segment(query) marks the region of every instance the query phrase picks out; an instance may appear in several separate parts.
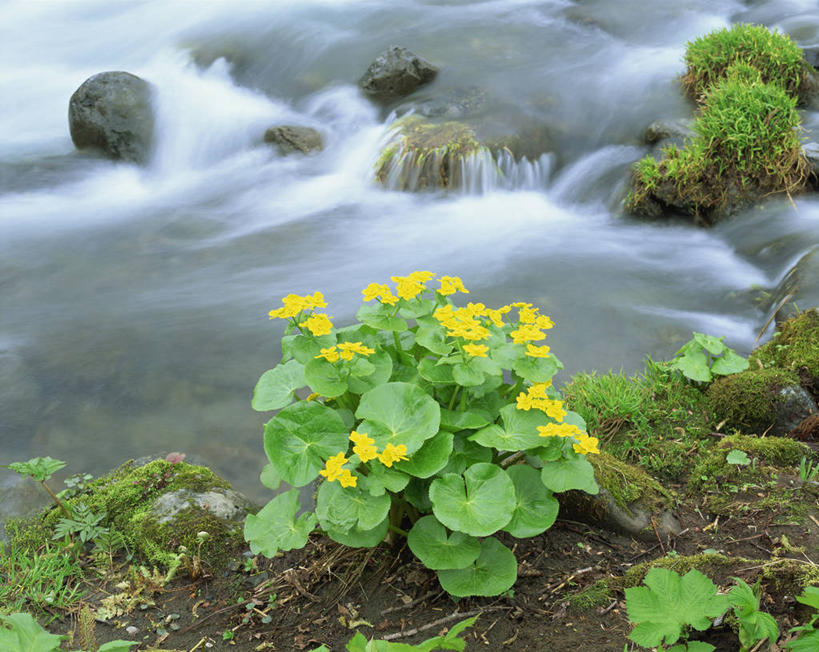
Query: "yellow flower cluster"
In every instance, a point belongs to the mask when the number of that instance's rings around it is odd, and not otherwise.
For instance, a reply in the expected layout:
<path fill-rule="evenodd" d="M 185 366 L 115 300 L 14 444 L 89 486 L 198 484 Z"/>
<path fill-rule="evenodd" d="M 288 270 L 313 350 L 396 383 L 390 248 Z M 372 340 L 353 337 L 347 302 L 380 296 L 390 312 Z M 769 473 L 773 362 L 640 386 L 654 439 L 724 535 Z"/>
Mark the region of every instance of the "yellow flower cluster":
<path fill-rule="evenodd" d="M 323 308 L 327 306 L 322 293 L 318 291 L 311 295 L 301 296 L 293 294 L 289 294 L 282 299 L 283 307 L 269 312 L 269 319 L 279 318 L 286 319 L 294 317 L 304 310 L 311 310 L 315 308 Z"/>
<path fill-rule="evenodd" d="M 320 349 L 320 354 L 316 355 L 315 358 L 323 358 L 333 363 L 339 360 L 340 358 L 348 361 L 352 359 L 355 354 L 366 356 L 373 354 L 375 350 L 364 345 L 360 342 L 344 342 L 334 346 Z"/>
<path fill-rule="evenodd" d="M 396 283 L 396 292 L 400 298 L 408 300 L 414 298 L 426 289 L 425 283 L 435 277 L 435 273 L 427 271 L 415 271 L 405 277 L 397 276 L 392 276 L 391 280 Z"/>
<path fill-rule="evenodd" d="M 533 384 L 526 392 L 521 392 L 516 398 L 516 405 L 517 409 L 524 410 L 537 409 L 542 411 L 555 420 L 561 422 L 566 414 L 562 401 L 549 398 L 546 393 L 546 389 L 552 382 Z"/>
<path fill-rule="evenodd" d="M 488 357 L 487 352 L 488 354 L 489 347 L 485 345 L 477 344 L 467 344 L 463 346 L 464 351 L 469 355 L 473 357 Z"/>
<path fill-rule="evenodd" d="M 598 443 L 598 438 L 592 437 L 585 433 L 581 433 L 575 437 L 579 442 L 572 445 L 575 452 L 585 455 L 590 453 L 599 454 Z"/>
<path fill-rule="evenodd" d="M 377 297 L 382 304 L 395 305 L 399 299 L 392 292 L 386 284 L 370 283 L 362 292 L 365 301 L 369 301 Z"/>
<path fill-rule="evenodd" d="M 439 278 L 441 286 L 437 292 L 445 297 L 454 294 L 455 292 L 470 293 L 464 286 L 462 281 L 459 277 L 447 276 L 443 276 Z"/>
<path fill-rule="evenodd" d="M 342 487 L 355 487 L 357 483 L 357 477 L 352 475 L 351 471 L 341 468 L 350 460 L 344 456 L 344 452 L 340 452 L 336 455 L 331 457 L 326 461 L 325 468 L 319 471 L 319 474 L 327 478 L 329 482 L 338 480 Z"/>
<path fill-rule="evenodd" d="M 403 444 L 396 446 L 388 443 L 382 452 L 378 453 L 374 440 L 365 433 L 359 433 L 353 430 L 348 438 L 353 442 L 353 453 L 357 455 L 361 462 L 365 463 L 377 458 L 383 465 L 389 468 L 396 462 L 410 459 L 406 456 L 407 448 Z M 349 460 L 342 451 L 328 459 L 325 464 L 325 468 L 318 472 L 330 482 L 338 480 L 342 487 L 355 487 L 358 479 L 348 470 L 342 468 Z"/>
<path fill-rule="evenodd" d="M 324 314 L 320 313 L 318 314 L 312 314 L 306 321 L 298 323 L 300 327 L 307 327 L 314 336 L 319 336 L 328 334 L 331 332 L 333 325 L 329 318 Z"/>
<path fill-rule="evenodd" d="M 361 292 L 366 302 L 377 298 L 382 303 L 395 306 L 400 299 L 410 300 L 427 290 L 426 283 L 434 278 L 435 274 L 429 271 L 415 271 L 406 276 L 392 276 L 391 279 L 396 285 L 395 295 L 387 284 L 371 283 Z M 456 292 L 469 293 L 459 277 L 451 276 L 443 276 L 438 279 L 441 285 L 437 292 L 443 296 L 448 296 Z"/>
<path fill-rule="evenodd" d="M 447 335 L 473 341 L 479 341 L 489 337 L 490 332 L 479 318 L 486 315 L 486 307 L 480 303 L 470 303 L 465 307 L 459 309 L 451 305 L 447 305 L 437 309 L 433 314 L 434 318 L 440 322 L 447 330 Z"/>

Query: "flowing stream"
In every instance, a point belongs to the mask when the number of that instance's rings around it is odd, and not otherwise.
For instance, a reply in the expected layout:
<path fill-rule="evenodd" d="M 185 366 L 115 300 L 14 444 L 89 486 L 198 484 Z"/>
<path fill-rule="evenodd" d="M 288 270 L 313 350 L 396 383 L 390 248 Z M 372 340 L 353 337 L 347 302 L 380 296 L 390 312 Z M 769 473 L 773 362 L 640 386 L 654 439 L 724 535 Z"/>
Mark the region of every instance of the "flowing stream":
<path fill-rule="evenodd" d="M 773 199 L 708 231 L 681 220 L 636 221 L 621 214 L 631 164 L 650 150 L 640 136 L 653 119 L 691 117 L 692 107 L 676 85 L 686 41 L 735 22 L 759 22 L 789 33 L 803 46 L 819 45 L 819 10 L 815 0 L 407 0 L 272 0 L 265 2 L 155 0 L 142 2 L 5 0 L 0 7 L 0 349 L 0 464 L 44 454 L 67 460 L 71 471 L 100 473 L 129 457 L 174 449 L 197 455 L 255 499 L 265 498 L 257 479 L 263 463 L 261 426 L 269 416 L 252 412 L 249 401 L 257 377 L 277 362 L 282 323 L 268 321 L 267 313 L 285 294 L 324 291 L 336 324 L 350 323 L 366 284 L 420 269 L 461 276 L 475 299 L 492 306 L 518 299 L 540 304 L 556 323 L 548 342 L 566 367 L 561 382 L 578 370 L 641 369 L 643 355 L 668 359 L 695 330 L 726 337 L 727 343 L 746 355 L 780 299 L 791 289 L 800 308 L 819 302 L 819 198 Z M 356 82 L 375 56 L 393 43 L 407 47 L 442 67 L 435 81 L 412 96 L 420 101 L 460 89 L 480 89 L 507 129 L 536 122 L 550 135 L 547 151 L 533 161 L 500 160 L 496 169 L 479 158 L 463 172 L 466 186 L 455 191 L 398 192 L 375 183 L 374 166 L 394 118 L 360 93 Z M 145 168 L 75 151 L 67 127 L 68 98 L 87 77 L 104 70 L 127 70 L 155 84 L 158 139 L 155 156 Z M 319 154 L 283 157 L 261 140 L 265 129 L 278 123 L 311 126 L 322 132 L 326 148 Z M 819 141 L 819 112 L 804 111 L 805 137 Z"/>

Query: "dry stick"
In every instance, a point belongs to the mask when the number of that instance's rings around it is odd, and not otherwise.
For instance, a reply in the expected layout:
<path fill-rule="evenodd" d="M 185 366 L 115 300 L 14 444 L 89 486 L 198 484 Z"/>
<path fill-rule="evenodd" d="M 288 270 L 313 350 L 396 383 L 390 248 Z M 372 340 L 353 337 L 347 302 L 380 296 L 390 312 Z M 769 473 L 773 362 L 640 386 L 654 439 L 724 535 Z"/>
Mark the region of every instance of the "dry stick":
<path fill-rule="evenodd" d="M 666 551 L 661 538 L 658 531 L 653 517 L 649 520 L 651 520 L 652 527 L 654 531 L 660 546 L 662 552 L 664 555 Z"/>
<path fill-rule="evenodd" d="M 443 591 L 437 590 L 431 590 L 425 594 L 420 597 L 415 599 L 408 603 L 393 607 L 388 608 L 381 611 L 382 615 L 401 610 L 407 609 L 412 607 L 422 602 L 428 598 L 432 597 L 442 592 Z"/>
<path fill-rule="evenodd" d="M 508 610 L 512 607 L 489 607 L 482 609 L 478 609 L 467 612 L 460 612 L 456 611 L 448 616 L 444 617 L 422 626 L 384 636 L 382 640 L 388 641 L 412 636 L 419 633 L 457 619 L 465 619 L 483 613 L 490 611 L 503 610 Z"/>
<path fill-rule="evenodd" d="M 195 652 L 195 650 L 201 646 L 206 642 L 207 638 L 208 637 L 202 637 L 200 640 L 189 652 Z"/>
<path fill-rule="evenodd" d="M 601 615 L 604 615 L 608 613 L 618 604 L 618 600 L 614 600 L 610 605 L 598 613 Z"/>

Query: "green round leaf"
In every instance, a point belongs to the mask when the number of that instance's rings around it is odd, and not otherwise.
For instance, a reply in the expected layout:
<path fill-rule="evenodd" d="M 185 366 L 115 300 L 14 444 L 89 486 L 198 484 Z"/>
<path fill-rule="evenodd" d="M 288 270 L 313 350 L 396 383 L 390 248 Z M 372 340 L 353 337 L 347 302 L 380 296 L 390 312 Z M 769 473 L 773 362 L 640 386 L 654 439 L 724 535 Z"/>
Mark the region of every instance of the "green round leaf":
<path fill-rule="evenodd" d="M 359 377 L 352 375 L 348 380 L 348 386 L 350 391 L 356 394 L 361 394 L 387 382 L 392 374 L 393 368 L 393 362 L 391 356 L 385 351 L 379 350 L 362 361 L 370 363 L 374 368 L 371 373 L 365 376 Z"/>
<path fill-rule="evenodd" d="M 598 494 L 599 488 L 594 477 L 594 471 L 592 465 L 582 456 L 544 462 L 541 472 L 541 479 L 544 485 L 553 492 L 557 493 L 575 489 L 584 491 L 590 494 Z"/>
<path fill-rule="evenodd" d="M 559 508 L 559 503 L 541 481 L 540 474 L 537 470 L 530 466 L 521 464 L 509 467 L 506 472 L 514 483 L 516 495 L 516 506 L 511 520 L 504 529 L 517 538 L 523 538 L 535 536 L 545 531 L 553 524 L 557 517 Z"/>
<path fill-rule="evenodd" d="M 704 350 L 700 350 L 693 352 L 687 352 L 683 357 L 676 358 L 669 363 L 671 367 L 680 371 L 689 379 L 701 382 L 710 382 L 713 377 L 709 368 L 706 354 Z"/>
<path fill-rule="evenodd" d="M 359 432 L 365 432 L 375 440 L 375 444 L 379 450 L 383 450 L 387 444 L 406 445 L 408 455 L 418 450 L 426 439 L 433 437 L 438 432 L 440 419 L 440 408 L 437 402 L 419 387 L 413 384 L 392 382 L 378 386 L 362 395 L 356 414 L 357 418 L 367 420 L 359 426 Z M 374 427 L 368 427 L 371 423 Z"/>
<path fill-rule="evenodd" d="M 720 355 L 729 348 L 723 343 L 723 337 L 716 337 L 694 332 L 693 335 L 693 340 L 699 344 L 708 351 L 711 355 L 716 356 Z"/>
<path fill-rule="evenodd" d="M 456 433 L 453 442 L 453 450 L 451 454 L 447 466 L 441 471 L 441 475 L 449 473 L 462 474 L 465 469 L 470 466 L 477 463 L 490 463 L 493 455 L 491 450 L 480 445 L 471 442 L 466 439 L 466 433 Z"/>
<path fill-rule="evenodd" d="M 444 526 L 440 524 L 434 516 L 428 515 L 418 520 L 409 531 L 407 538 L 407 542 L 411 550 L 426 567 L 435 570 L 465 568 L 474 562 L 479 556 L 481 549 L 480 540 L 460 532 L 453 532 L 449 537 Z"/>
<path fill-rule="evenodd" d="M 546 382 L 552 378 L 563 365 L 555 356 L 551 355 L 545 358 L 534 357 L 525 355 L 516 360 L 513 364 L 513 370 L 521 377 L 534 383 L 541 383 Z"/>
<path fill-rule="evenodd" d="M 358 320 L 374 329 L 392 331 L 403 331 L 407 329 L 407 322 L 403 319 L 393 315 L 395 309 L 391 306 L 374 301 L 363 305 L 356 313 Z"/>
<path fill-rule="evenodd" d="M 440 355 L 447 355 L 452 351 L 453 345 L 446 343 L 446 337 L 445 330 L 439 322 L 433 318 L 426 318 L 422 317 L 417 320 L 418 324 L 418 329 L 415 335 L 415 342 L 422 347 L 435 354 Z"/>
<path fill-rule="evenodd" d="M 274 491 L 278 489 L 282 480 L 276 469 L 272 464 L 268 463 L 263 468 L 260 474 L 260 481 L 262 485 Z"/>
<path fill-rule="evenodd" d="M 412 476 L 423 478 L 430 477 L 442 469 L 447 465 L 453 445 L 453 433 L 441 431 L 436 436 L 425 441 L 420 449 L 413 454 L 409 456 L 409 460 L 395 463 L 395 468 Z"/>
<path fill-rule="evenodd" d="M 286 360 L 291 357 L 304 364 L 315 358 L 320 352 L 320 348 L 328 348 L 336 344 L 336 337 L 333 333 L 321 336 L 316 336 L 300 334 L 294 335 L 287 335 L 282 338 L 282 351 L 283 359 Z"/>
<path fill-rule="evenodd" d="M 316 515 L 312 513 L 305 513 L 295 520 L 295 515 L 299 508 L 299 489 L 292 489 L 276 496 L 255 515 L 249 514 L 246 518 L 244 529 L 244 536 L 254 554 L 260 553 L 271 559 L 280 550 L 287 550 L 303 547 L 316 524 Z"/>
<path fill-rule="evenodd" d="M 455 382 L 462 387 L 469 387 L 481 385 L 485 379 L 484 373 L 470 360 L 465 363 L 457 363 L 452 366 L 452 375 Z"/>
<path fill-rule="evenodd" d="M 723 375 L 728 375 L 740 372 L 748 368 L 749 364 L 748 360 L 740 356 L 733 351 L 728 349 L 722 357 L 718 358 L 711 367 L 712 374 Z"/>
<path fill-rule="evenodd" d="M 444 590 L 455 597 L 478 596 L 493 596 L 501 594 L 513 586 L 517 578 L 517 563 L 514 553 L 494 538 L 489 538 L 481 541 L 481 553 L 472 565 L 462 569 L 446 570 L 438 571 L 439 582 Z"/>
<path fill-rule="evenodd" d="M 389 519 L 386 518 L 375 527 L 369 530 L 362 530 L 358 527 L 354 527 L 346 532 L 329 527 L 324 527 L 327 534 L 331 539 L 337 542 L 350 547 L 372 547 L 376 546 L 383 541 L 388 531 Z"/>
<path fill-rule="evenodd" d="M 470 466 L 462 475 L 450 474 L 434 479 L 429 490 L 429 496 L 433 506 L 433 512 L 440 522 L 452 530 L 464 532 L 473 536 L 487 536 L 502 528 L 510 521 L 515 505 L 515 490 L 511 479 L 499 466 L 492 464 L 481 463 Z"/>
<path fill-rule="evenodd" d="M 316 478 L 320 469 L 324 467 L 325 460 L 341 451 L 346 451 L 349 444 L 348 438 L 349 432 L 341 418 L 334 410 L 317 402 L 305 402 L 301 401 L 283 409 L 265 425 L 264 448 L 270 462 L 283 480 L 294 487 L 304 486 Z"/>
<path fill-rule="evenodd" d="M 494 424 L 479 431 L 470 437 L 471 440 L 489 448 L 495 448 L 499 450 L 512 451 L 526 450 L 544 445 L 544 438 L 540 437 L 536 427 L 546 425 L 553 421 L 546 414 L 539 410 L 519 411 L 514 404 L 510 404 L 501 409 L 502 426 Z"/>
<path fill-rule="evenodd" d="M 452 369 L 451 365 L 438 365 L 434 359 L 428 358 L 424 358 L 419 363 L 417 369 L 419 375 L 429 382 L 439 384 L 451 384 L 455 382 L 453 378 Z"/>
<path fill-rule="evenodd" d="M 462 412 L 445 409 L 441 409 L 441 428 L 454 432 L 462 430 L 478 429 L 487 426 L 490 421 L 489 415 L 479 409 Z"/>
<path fill-rule="evenodd" d="M 348 388 L 348 384 L 345 378 L 346 374 L 337 363 L 332 363 L 323 358 L 315 358 L 306 363 L 304 368 L 304 372 L 307 383 L 313 391 L 322 396 L 333 398 L 337 397 L 345 393 Z"/>
<path fill-rule="evenodd" d="M 333 482 L 326 481 L 321 483 L 317 494 L 316 507 L 316 514 L 322 527 L 340 532 L 347 532 L 356 527 L 362 531 L 366 531 L 375 527 L 387 517 L 391 504 L 391 498 L 387 493 L 375 496 L 359 487 L 342 487 L 337 481 Z"/>
<path fill-rule="evenodd" d="M 369 474 L 359 478 L 359 483 L 372 495 L 376 496 L 381 495 L 388 491 L 395 493 L 401 491 L 406 487 L 410 480 L 410 476 L 393 468 L 388 468 L 376 461 L 369 465 Z"/>
<path fill-rule="evenodd" d="M 307 384 L 304 373 L 304 366 L 296 360 L 291 360 L 264 373 L 256 384 L 251 405 L 254 410 L 261 411 L 266 411 L 279 409 L 291 403 L 294 398 L 294 392 Z"/>

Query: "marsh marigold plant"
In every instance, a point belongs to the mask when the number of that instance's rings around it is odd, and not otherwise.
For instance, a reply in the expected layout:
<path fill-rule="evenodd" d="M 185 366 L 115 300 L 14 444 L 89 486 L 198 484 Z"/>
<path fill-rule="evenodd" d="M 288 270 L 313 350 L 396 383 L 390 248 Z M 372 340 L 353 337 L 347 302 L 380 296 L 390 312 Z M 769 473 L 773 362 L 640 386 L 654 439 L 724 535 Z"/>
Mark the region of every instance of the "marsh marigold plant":
<path fill-rule="evenodd" d="M 460 278 L 418 271 L 391 278 L 392 284 L 373 282 L 363 289 L 357 324 L 338 328 L 323 310 L 328 306 L 320 291 L 306 296 L 288 294 L 269 317 L 286 321 L 281 363 L 261 376 L 251 404 L 258 411 L 277 411 L 264 428 L 264 448 L 269 462 L 262 474 L 262 483 L 276 491 L 282 481 L 291 486 L 245 522 L 245 536 L 254 552 L 271 557 L 279 551 L 302 547 L 317 526 L 332 539 L 347 546 L 372 547 L 391 537 L 406 537 L 409 548 L 429 568 L 437 571 L 441 586 L 453 596 L 496 595 L 508 590 L 517 578 L 517 563 L 512 551 L 493 536 L 502 531 L 519 538 L 540 535 L 555 522 L 559 506 L 554 494 L 572 489 L 598 492 L 588 455 L 599 453 L 597 439 L 588 435 L 582 417 L 567 410 L 551 379 L 562 365 L 543 341 L 554 322 L 535 305 L 521 301 L 493 308 L 474 301 L 458 307 L 452 297 L 469 293 Z M 317 483 L 315 510 L 303 512 L 297 488 Z"/>

